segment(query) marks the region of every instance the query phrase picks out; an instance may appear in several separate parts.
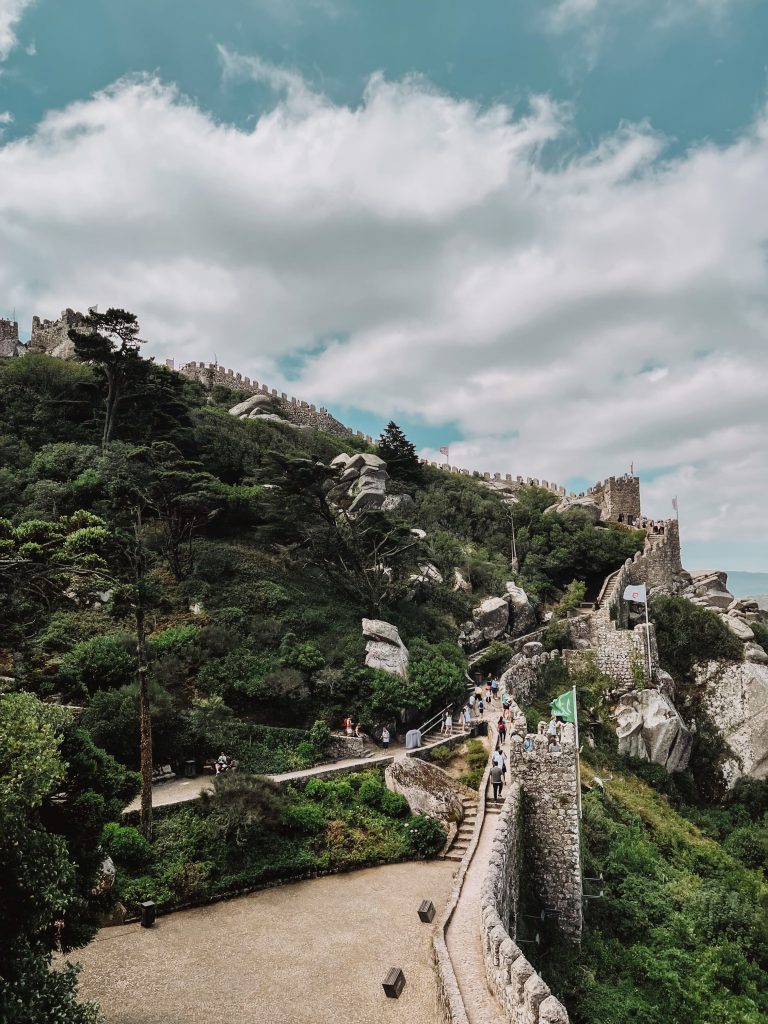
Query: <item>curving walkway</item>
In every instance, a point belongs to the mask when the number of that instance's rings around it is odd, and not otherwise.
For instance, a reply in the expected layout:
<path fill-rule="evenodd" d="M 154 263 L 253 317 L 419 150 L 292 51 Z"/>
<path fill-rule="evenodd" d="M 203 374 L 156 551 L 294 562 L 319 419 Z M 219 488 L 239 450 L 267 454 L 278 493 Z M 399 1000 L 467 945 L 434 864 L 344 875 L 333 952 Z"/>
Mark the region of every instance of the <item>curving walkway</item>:
<path fill-rule="evenodd" d="M 470 1024 L 494 1024 L 503 1018 L 503 1012 L 495 997 L 488 988 L 482 952 L 480 924 L 480 894 L 487 871 L 499 810 L 502 804 L 494 805 L 489 796 L 492 792 L 489 781 L 486 796 L 486 806 L 480 827 L 479 839 L 465 876 L 458 902 L 446 929 L 446 943 L 467 1016 Z M 509 740 L 506 741 L 505 753 L 509 762 Z M 495 743 L 495 730 L 493 730 L 491 750 Z"/>

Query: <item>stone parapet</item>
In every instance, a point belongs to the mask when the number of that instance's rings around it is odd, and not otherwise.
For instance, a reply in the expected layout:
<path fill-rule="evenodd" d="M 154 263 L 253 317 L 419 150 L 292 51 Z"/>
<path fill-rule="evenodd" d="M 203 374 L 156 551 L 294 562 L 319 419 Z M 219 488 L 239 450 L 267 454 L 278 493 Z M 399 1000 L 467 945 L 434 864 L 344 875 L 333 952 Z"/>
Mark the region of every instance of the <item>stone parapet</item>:
<path fill-rule="evenodd" d="M 516 781 L 511 787 L 498 818 L 488 870 L 481 892 L 480 921 L 483 956 L 488 986 L 495 996 L 508 1024 L 568 1024 L 569 1018 L 565 1007 L 552 994 L 549 988 L 520 950 L 514 939 L 519 893 L 521 859 L 520 850 L 524 794 L 522 785 Z"/>
<path fill-rule="evenodd" d="M 522 737 L 513 734 L 510 738 L 510 773 L 512 780 L 522 786 L 525 815 L 526 846 L 530 859 L 533 887 L 545 907 L 557 914 L 560 931 L 576 942 L 580 940 L 582 928 L 582 894 L 579 819 L 579 793 L 577 757 L 573 725 L 565 724 L 560 750 L 550 752 L 544 734 L 529 736 L 534 749 L 524 751 Z"/>
<path fill-rule="evenodd" d="M 180 367 L 178 372 L 189 379 L 196 380 L 208 388 L 218 385 L 250 395 L 263 394 L 273 397 L 278 415 L 297 426 L 306 426 L 344 437 L 354 436 L 373 444 L 371 437 L 355 431 L 341 423 L 326 409 L 288 395 L 230 369 L 214 364 L 208 364 L 201 362 L 190 362 Z"/>

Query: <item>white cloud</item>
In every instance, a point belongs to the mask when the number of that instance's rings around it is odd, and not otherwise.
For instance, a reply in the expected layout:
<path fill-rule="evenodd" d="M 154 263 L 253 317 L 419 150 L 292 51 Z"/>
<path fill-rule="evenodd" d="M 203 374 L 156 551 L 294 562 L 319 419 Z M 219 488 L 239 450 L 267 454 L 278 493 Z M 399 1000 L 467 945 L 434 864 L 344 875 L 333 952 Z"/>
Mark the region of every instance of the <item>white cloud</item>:
<path fill-rule="evenodd" d="M 551 29 L 558 31 L 599 19 L 609 20 L 627 13 L 642 11 L 648 12 L 652 24 L 661 25 L 697 18 L 717 23 L 737 9 L 755 0 L 548 0 L 544 8 L 545 19 Z"/>
<path fill-rule="evenodd" d="M 26 9 L 31 6 L 34 0 L 0 0 L 0 60 L 4 60 L 16 44 L 17 40 L 15 32 L 15 27 L 21 19 Z"/>
<path fill-rule="evenodd" d="M 450 446 L 457 465 L 562 481 L 577 475 L 593 480 L 634 466 L 656 478 L 645 490 L 650 514 L 667 514 L 670 496 L 678 491 L 689 537 L 716 546 L 726 528 L 731 539 L 763 546 L 754 568 L 768 568 L 762 511 L 768 503 L 765 382 L 768 371 L 768 117 L 761 115 L 749 132 L 728 146 L 703 145 L 666 160 L 663 140 L 646 125 L 626 125 L 586 154 L 554 165 L 541 159 L 541 147 L 569 130 L 567 111 L 540 97 L 520 113 L 449 98 L 416 77 L 393 83 L 374 75 L 358 108 L 348 108 L 314 95 L 296 76 L 230 57 L 233 72 L 265 76 L 286 95 L 247 131 L 217 123 L 174 90 L 152 79 L 132 79 L 47 117 L 32 136 L 0 145 L 0 291 L 4 307 L 50 316 L 65 306 L 118 305 L 137 311 L 154 353 L 179 360 L 211 358 L 317 403 L 349 403 L 379 415 L 455 424 L 465 439 Z M 300 380 L 285 386 L 276 368 L 281 356 L 310 348 L 320 338 L 336 338 L 305 362 Z"/>

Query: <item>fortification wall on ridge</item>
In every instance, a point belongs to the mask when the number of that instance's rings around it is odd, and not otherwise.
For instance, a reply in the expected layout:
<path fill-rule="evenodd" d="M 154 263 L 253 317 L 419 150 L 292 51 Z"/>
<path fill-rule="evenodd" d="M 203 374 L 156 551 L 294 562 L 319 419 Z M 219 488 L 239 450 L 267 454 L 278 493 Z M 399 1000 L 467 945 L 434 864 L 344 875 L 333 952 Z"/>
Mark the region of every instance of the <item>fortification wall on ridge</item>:
<path fill-rule="evenodd" d="M 86 316 L 67 307 L 61 314 L 59 320 L 42 319 L 38 316 L 33 316 L 31 336 L 27 348 L 29 353 L 47 354 L 57 358 L 68 359 L 74 358 L 75 354 L 74 345 L 69 338 L 68 333 L 70 329 L 84 330 Z"/>
<path fill-rule="evenodd" d="M 187 377 L 196 380 L 208 388 L 218 385 L 250 395 L 262 394 L 271 396 L 277 402 L 279 415 L 298 426 L 310 426 L 338 436 L 353 436 L 373 444 L 372 438 L 343 424 L 325 409 L 270 388 L 266 385 L 230 369 L 212 363 L 192 362 L 181 366 L 178 372 Z M 173 361 L 169 360 L 165 362 L 169 368 L 173 369 Z"/>
<path fill-rule="evenodd" d="M 603 518 L 617 521 L 620 514 L 626 519 L 638 519 L 641 515 L 640 488 L 640 482 L 638 477 L 627 475 L 617 477 L 611 476 L 603 482 L 599 481 L 585 493 L 590 496 L 601 506 L 603 512 Z"/>
<path fill-rule="evenodd" d="M 629 607 L 622 597 L 628 585 L 646 584 L 649 597 L 654 593 L 676 594 L 686 581 L 681 559 L 678 523 L 674 520 L 668 520 L 663 535 L 651 535 L 648 539 L 644 551 L 635 553 L 607 582 L 599 607 L 592 617 L 592 644 L 596 649 L 597 667 L 620 684 L 632 686 L 641 670 L 644 685 L 651 685 L 659 666 L 654 625 L 650 624 L 651 655 L 649 672 L 647 635 L 644 623 L 627 630 Z"/>

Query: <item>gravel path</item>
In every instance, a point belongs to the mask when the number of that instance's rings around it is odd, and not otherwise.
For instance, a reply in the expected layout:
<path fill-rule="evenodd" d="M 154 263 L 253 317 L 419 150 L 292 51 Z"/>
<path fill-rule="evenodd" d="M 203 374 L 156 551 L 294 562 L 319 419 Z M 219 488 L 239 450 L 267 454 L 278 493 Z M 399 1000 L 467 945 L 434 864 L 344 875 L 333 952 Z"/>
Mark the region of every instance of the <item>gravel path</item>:
<path fill-rule="evenodd" d="M 439 1024 L 435 976 L 431 955 L 431 927 L 420 922 L 416 910 L 422 899 L 431 898 L 439 912 L 448 896 L 455 865 L 445 860 L 396 864 L 282 886 L 233 900 L 158 918 L 153 930 L 129 925 L 100 930 L 92 944 L 71 954 L 70 960 L 83 963 L 79 993 L 100 1003 L 109 1024 L 337 1024 Z M 387 999 L 380 984 L 390 966 L 403 966 L 407 984 L 399 1000 Z"/>

